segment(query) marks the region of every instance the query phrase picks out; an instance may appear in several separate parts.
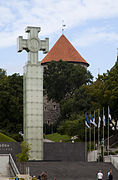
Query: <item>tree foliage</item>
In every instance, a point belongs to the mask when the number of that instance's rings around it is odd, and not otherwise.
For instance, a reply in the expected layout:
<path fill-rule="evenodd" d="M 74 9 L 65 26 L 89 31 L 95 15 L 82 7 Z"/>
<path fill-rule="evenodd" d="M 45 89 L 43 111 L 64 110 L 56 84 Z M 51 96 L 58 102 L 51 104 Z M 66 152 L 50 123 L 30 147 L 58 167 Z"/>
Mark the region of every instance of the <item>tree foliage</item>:
<path fill-rule="evenodd" d="M 25 141 L 23 141 L 20 146 L 21 146 L 21 151 L 22 149 L 21 153 L 20 153 L 16 155 L 18 163 L 19 162 L 27 162 L 29 159 L 30 155 L 30 151 L 31 149 L 29 144 Z"/>
<path fill-rule="evenodd" d="M 11 133 L 14 132 L 14 133 L 18 132 L 17 133 L 22 129 L 23 119 L 23 78 L 19 74 L 15 74 L 8 76 L 7 76 L 5 71 L 1 69 L 0 70 L 0 129 L 4 131 L 7 131 Z"/>
<path fill-rule="evenodd" d="M 109 71 L 108 71 L 102 75 L 99 75 L 96 81 L 92 84 L 87 87 L 87 91 L 89 95 L 91 98 L 92 108 L 95 109 L 102 109 L 102 107 L 104 107 L 106 111 L 109 104 L 111 110 L 111 114 L 113 118 L 118 119 L 118 64 L 117 64 Z M 107 114 L 107 112 L 105 113 Z"/>
<path fill-rule="evenodd" d="M 76 136 L 74 135 L 78 136 L 79 140 L 84 140 L 84 115 L 72 114 L 71 115 L 69 119 L 64 119 L 61 123 L 58 129 L 58 132 L 62 134 L 66 134 L 70 136 L 70 137 L 72 136 Z"/>
<path fill-rule="evenodd" d="M 92 78 L 92 76 L 90 72 L 88 71 L 83 67 L 79 65 L 75 66 L 74 64 L 66 62 L 63 62 L 61 59 L 59 62 L 55 62 L 55 61 L 50 62 L 44 70 L 44 88 L 49 100 L 51 99 L 57 102 L 59 102 L 63 99 L 67 99 L 68 98 L 73 94 L 75 90 L 82 86 L 84 84 L 91 82 Z"/>
<path fill-rule="evenodd" d="M 52 100 L 60 103 L 61 116 L 60 117 L 61 123 L 59 127 L 59 132 L 71 135 L 77 135 L 77 131 L 80 132 L 80 128 L 84 126 L 79 124 L 84 123 L 85 117 L 82 115 L 86 112 L 95 111 L 93 110 L 105 108 L 105 113 L 107 116 L 107 109 L 108 105 L 110 106 L 111 114 L 114 119 L 118 120 L 118 63 L 113 68 L 102 75 L 99 75 L 95 82 L 92 82 L 92 74 L 83 67 L 79 65 L 75 66 L 74 64 L 61 61 L 57 62 L 51 61 L 44 69 L 44 90 L 47 95 L 49 100 L 52 99 Z M 1 131 L 4 131 L 10 133 L 17 133 L 22 129 L 23 121 L 23 77 L 16 73 L 12 75 L 6 76 L 6 70 L 0 69 L 0 127 Z"/>
<path fill-rule="evenodd" d="M 91 108 L 91 99 L 87 92 L 87 87 L 88 86 L 84 85 L 82 86 L 78 89 L 75 90 L 73 94 L 70 98 L 66 100 L 67 99 L 63 99 L 60 103 L 61 113 L 61 118 L 63 119 L 68 118 L 72 115 L 71 114 L 75 113 L 78 114 L 82 114 L 90 110 Z"/>

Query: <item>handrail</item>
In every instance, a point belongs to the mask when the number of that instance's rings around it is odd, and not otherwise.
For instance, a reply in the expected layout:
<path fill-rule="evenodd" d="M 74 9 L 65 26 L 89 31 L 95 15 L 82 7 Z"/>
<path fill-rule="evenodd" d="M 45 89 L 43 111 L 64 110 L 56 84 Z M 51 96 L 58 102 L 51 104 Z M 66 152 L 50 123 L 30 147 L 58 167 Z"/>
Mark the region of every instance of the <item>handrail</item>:
<path fill-rule="evenodd" d="M 11 155 L 10 153 L 9 156 L 9 163 L 16 177 L 17 174 L 21 174 L 20 173 Z"/>

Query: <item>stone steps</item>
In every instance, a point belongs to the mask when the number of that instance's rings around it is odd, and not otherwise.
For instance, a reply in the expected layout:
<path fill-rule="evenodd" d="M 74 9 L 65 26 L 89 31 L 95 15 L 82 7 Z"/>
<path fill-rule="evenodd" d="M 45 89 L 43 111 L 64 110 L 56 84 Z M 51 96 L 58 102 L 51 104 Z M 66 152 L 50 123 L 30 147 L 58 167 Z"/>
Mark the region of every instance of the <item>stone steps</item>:
<path fill-rule="evenodd" d="M 51 180 L 51 179 L 53 180 L 55 176 L 57 180 L 91 180 L 95 180 L 97 176 L 97 172 L 101 169 L 104 175 L 104 180 L 108 179 L 107 178 L 107 171 L 111 168 L 113 172 L 114 179 L 118 179 L 118 171 L 113 167 L 111 163 L 100 163 L 102 162 L 97 163 L 93 163 L 77 162 L 29 162 L 28 164 L 30 168 L 30 175 L 38 177 L 38 176 L 42 171 L 46 171 L 48 174 L 48 179 Z"/>
<path fill-rule="evenodd" d="M 9 177 L 6 177 L 0 176 L 0 180 L 9 180 Z"/>

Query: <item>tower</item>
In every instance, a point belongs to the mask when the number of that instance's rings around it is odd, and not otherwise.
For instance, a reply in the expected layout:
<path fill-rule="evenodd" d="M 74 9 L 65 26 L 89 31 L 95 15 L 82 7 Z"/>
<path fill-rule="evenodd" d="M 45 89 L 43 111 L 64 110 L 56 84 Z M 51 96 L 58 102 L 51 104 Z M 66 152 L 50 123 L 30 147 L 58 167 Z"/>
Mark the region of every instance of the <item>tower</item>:
<path fill-rule="evenodd" d="M 62 61 L 67 61 L 65 62 L 71 63 L 77 66 L 78 65 L 80 65 L 86 68 L 90 65 L 87 62 L 74 47 L 71 43 L 62 32 L 62 35 L 60 37 L 53 46 L 45 57 L 42 59 L 41 64 L 41 65 L 45 67 L 49 63 L 53 60 L 58 62 L 61 58 Z M 44 123 L 50 125 L 56 122 L 57 121 L 60 114 L 60 111 L 59 104 L 55 102 L 49 101 L 47 100 L 47 96 L 44 96 Z"/>

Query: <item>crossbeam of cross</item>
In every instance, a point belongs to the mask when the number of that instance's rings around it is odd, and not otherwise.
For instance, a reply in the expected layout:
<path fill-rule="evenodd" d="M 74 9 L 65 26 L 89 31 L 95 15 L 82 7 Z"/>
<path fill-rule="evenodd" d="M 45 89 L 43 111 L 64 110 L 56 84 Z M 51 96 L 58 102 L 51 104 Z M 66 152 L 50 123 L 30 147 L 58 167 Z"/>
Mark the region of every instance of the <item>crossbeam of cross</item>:
<path fill-rule="evenodd" d="M 21 37 L 20 35 L 17 40 L 18 52 L 23 52 L 21 51 L 26 50 L 28 53 L 28 61 L 32 62 L 30 63 L 32 64 L 36 64 L 38 61 L 38 51 L 43 51 L 44 54 L 48 52 L 49 50 L 49 38 L 45 38 L 45 40 L 41 40 L 38 38 L 38 34 L 41 30 L 41 28 L 39 27 L 34 27 L 28 26 L 25 31 L 27 34 L 28 32 L 28 39 L 23 39 L 22 35 Z"/>

